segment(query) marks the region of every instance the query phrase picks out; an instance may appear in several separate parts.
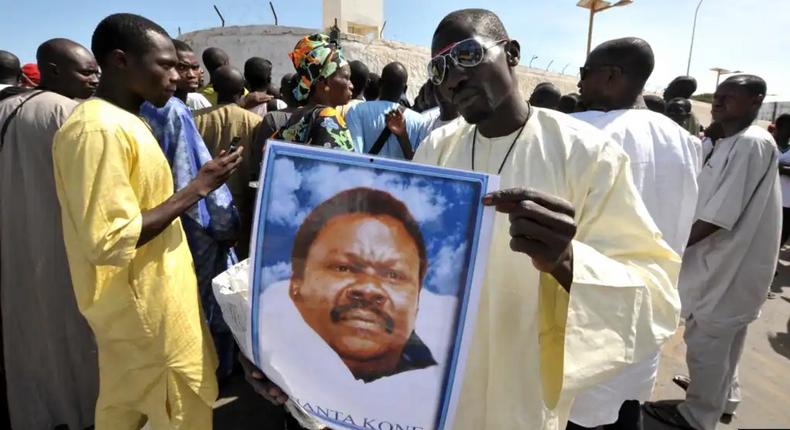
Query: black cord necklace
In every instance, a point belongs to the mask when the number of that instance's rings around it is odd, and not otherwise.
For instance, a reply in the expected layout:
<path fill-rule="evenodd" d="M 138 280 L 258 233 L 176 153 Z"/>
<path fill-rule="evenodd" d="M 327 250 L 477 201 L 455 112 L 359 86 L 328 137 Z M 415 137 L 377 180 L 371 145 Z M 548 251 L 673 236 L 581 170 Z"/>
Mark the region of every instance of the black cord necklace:
<path fill-rule="evenodd" d="M 508 158 L 518 140 L 527 124 L 528 121 L 531 116 L 531 112 L 532 110 L 531 105 L 528 104 L 528 112 L 527 117 L 505 155 L 499 168 L 497 174 L 501 174 L 501 173 Z M 475 171 L 475 161 L 476 145 L 477 129 L 477 125 L 475 125 L 472 148 L 472 156 L 471 163 L 472 171 Z"/>

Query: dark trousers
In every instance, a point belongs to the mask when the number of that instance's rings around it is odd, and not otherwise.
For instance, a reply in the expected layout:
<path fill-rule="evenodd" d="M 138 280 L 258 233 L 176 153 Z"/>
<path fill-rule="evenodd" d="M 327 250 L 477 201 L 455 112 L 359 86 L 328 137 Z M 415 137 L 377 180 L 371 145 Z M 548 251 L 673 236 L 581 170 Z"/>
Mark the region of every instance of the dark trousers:
<path fill-rule="evenodd" d="M 594 428 L 583 427 L 569 421 L 565 430 L 643 430 L 641 411 L 641 407 L 639 401 L 635 400 L 628 400 L 623 403 L 619 411 L 618 420 L 614 423 Z"/>
<path fill-rule="evenodd" d="M 784 245 L 790 237 L 790 208 L 786 207 L 783 207 L 783 212 L 781 236 L 780 247 Z"/>

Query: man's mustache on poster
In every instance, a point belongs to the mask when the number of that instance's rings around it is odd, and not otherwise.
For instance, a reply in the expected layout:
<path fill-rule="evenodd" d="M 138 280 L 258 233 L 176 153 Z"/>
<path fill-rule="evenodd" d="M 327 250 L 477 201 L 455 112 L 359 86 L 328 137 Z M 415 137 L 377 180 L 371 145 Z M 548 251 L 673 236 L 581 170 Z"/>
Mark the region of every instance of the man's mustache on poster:
<path fill-rule="evenodd" d="M 375 322 L 382 326 L 388 334 L 392 334 L 394 329 L 394 319 L 384 310 L 373 301 L 362 299 L 358 299 L 349 303 L 337 305 L 330 312 L 330 316 L 333 323 L 337 323 L 344 320 L 357 318 L 353 315 L 349 316 L 350 313 L 359 310 L 366 311 L 373 314 L 376 318 Z"/>

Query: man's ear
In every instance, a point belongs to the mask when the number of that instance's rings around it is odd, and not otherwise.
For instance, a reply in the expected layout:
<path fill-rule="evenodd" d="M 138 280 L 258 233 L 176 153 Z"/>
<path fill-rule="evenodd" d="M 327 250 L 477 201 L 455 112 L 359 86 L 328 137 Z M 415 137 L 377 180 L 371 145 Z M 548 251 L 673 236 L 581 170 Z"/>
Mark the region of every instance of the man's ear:
<path fill-rule="evenodd" d="M 608 81 L 618 81 L 623 78 L 623 69 L 619 67 L 607 67 L 608 75 Z"/>
<path fill-rule="evenodd" d="M 119 69 L 126 69 L 129 64 L 129 59 L 126 53 L 120 49 L 116 49 L 107 54 L 107 63 Z"/>
<path fill-rule="evenodd" d="M 58 76 L 59 74 L 59 70 L 57 65 L 53 63 L 49 62 L 44 64 L 42 68 L 41 73 L 46 73 L 52 76 Z"/>
<path fill-rule="evenodd" d="M 518 41 L 514 40 L 509 40 L 505 45 L 505 50 L 507 58 L 508 65 L 511 67 L 515 67 L 519 64 L 520 60 L 520 45 Z"/>
<path fill-rule="evenodd" d="M 752 98 L 752 105 L 759 111 L 763 103 L 765 97 L 766 96 L 761 94 Z"/>
<path fill-rule="evenodd" d="M 292 277 L 290 283 L 289 290 L 289 294 L 292 299 L 293 300 L 297 300 L 296 299 L 301 297 L 301 279 L 298 279 L 294 277 Z"/>

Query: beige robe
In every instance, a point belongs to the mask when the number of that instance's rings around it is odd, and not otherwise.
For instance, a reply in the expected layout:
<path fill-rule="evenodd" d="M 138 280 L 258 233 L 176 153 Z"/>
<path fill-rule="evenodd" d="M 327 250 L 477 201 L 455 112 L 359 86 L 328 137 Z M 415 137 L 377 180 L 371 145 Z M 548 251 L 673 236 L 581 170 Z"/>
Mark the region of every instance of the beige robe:
<path fill-rule="evenodd" d="M 574 260 L 573 281 L 569 295 L 550 275 L 538 273 L 528 256 L 510 250 L 509 220 L 507 214 L 497 214 L 479 311 L 454 427 L 458 429 L 564 429 L 574 394 L 609 377 L 628 364 L 643 360 L 672 335 L 678 324 L 679 305 L 676 288 L 680 259 L 663 240 L 632 183 L 628 157 L 621 148 L 594 128 L 558 112 L 536 109 L 509 156 L 508 149 L 519 131 L 492 140 L 476 135 L 475 170 L 496 173 L 506 158 L 501 175 L 501 188 L 530 187 L 566 199 L 575 206 L 578 231 L 572 244 Z M 434 131 L 419 148 L 414 160 L 423 163 L 470 170 L 475 127 L 460 121 Z"/>
<path fill-rule="evenodd" d="M 240 237 L 236 247 L 236 253 L 240 260 L 246 258 L 248 254 L 253 217 L 253 208 L 255 200 L 255 191 L 249 185 L 252 170 L 260 170 L 260 165 L 253 165 L 252 160 L 260 160 L 260 157 L 253 157 L 252 150 L 262 118 L 258 115 L 235 104 L 225 104 L 194 112 L 195 123 L 210 153 L 215 157 L 223 150 L 227 151 L 235 139 L 237 146 L 243 146 L 242 161 L 235 173 L 229 179 L 227 183 L 240 216 Z"/>
<path fill-rule="evenodd" d="M 0 287 L 2 309 L 5 367 L 7 372 L 9 405 L 13 429 L 50 430 L 60 423 L 79 430 L 93 425 L 98 386 L 97 353 L 92 332 L 77 307 L 64 247 L 61 220 L 53 173 L 51 150 L 54 135 L 78 103 L 54 93 L 48 92 L 36 96 L 23 106 L 9 124 L 0 156 Z M 34 92 L 12 97 L 0 103 L 0 127 L 10 113 Z"/>

